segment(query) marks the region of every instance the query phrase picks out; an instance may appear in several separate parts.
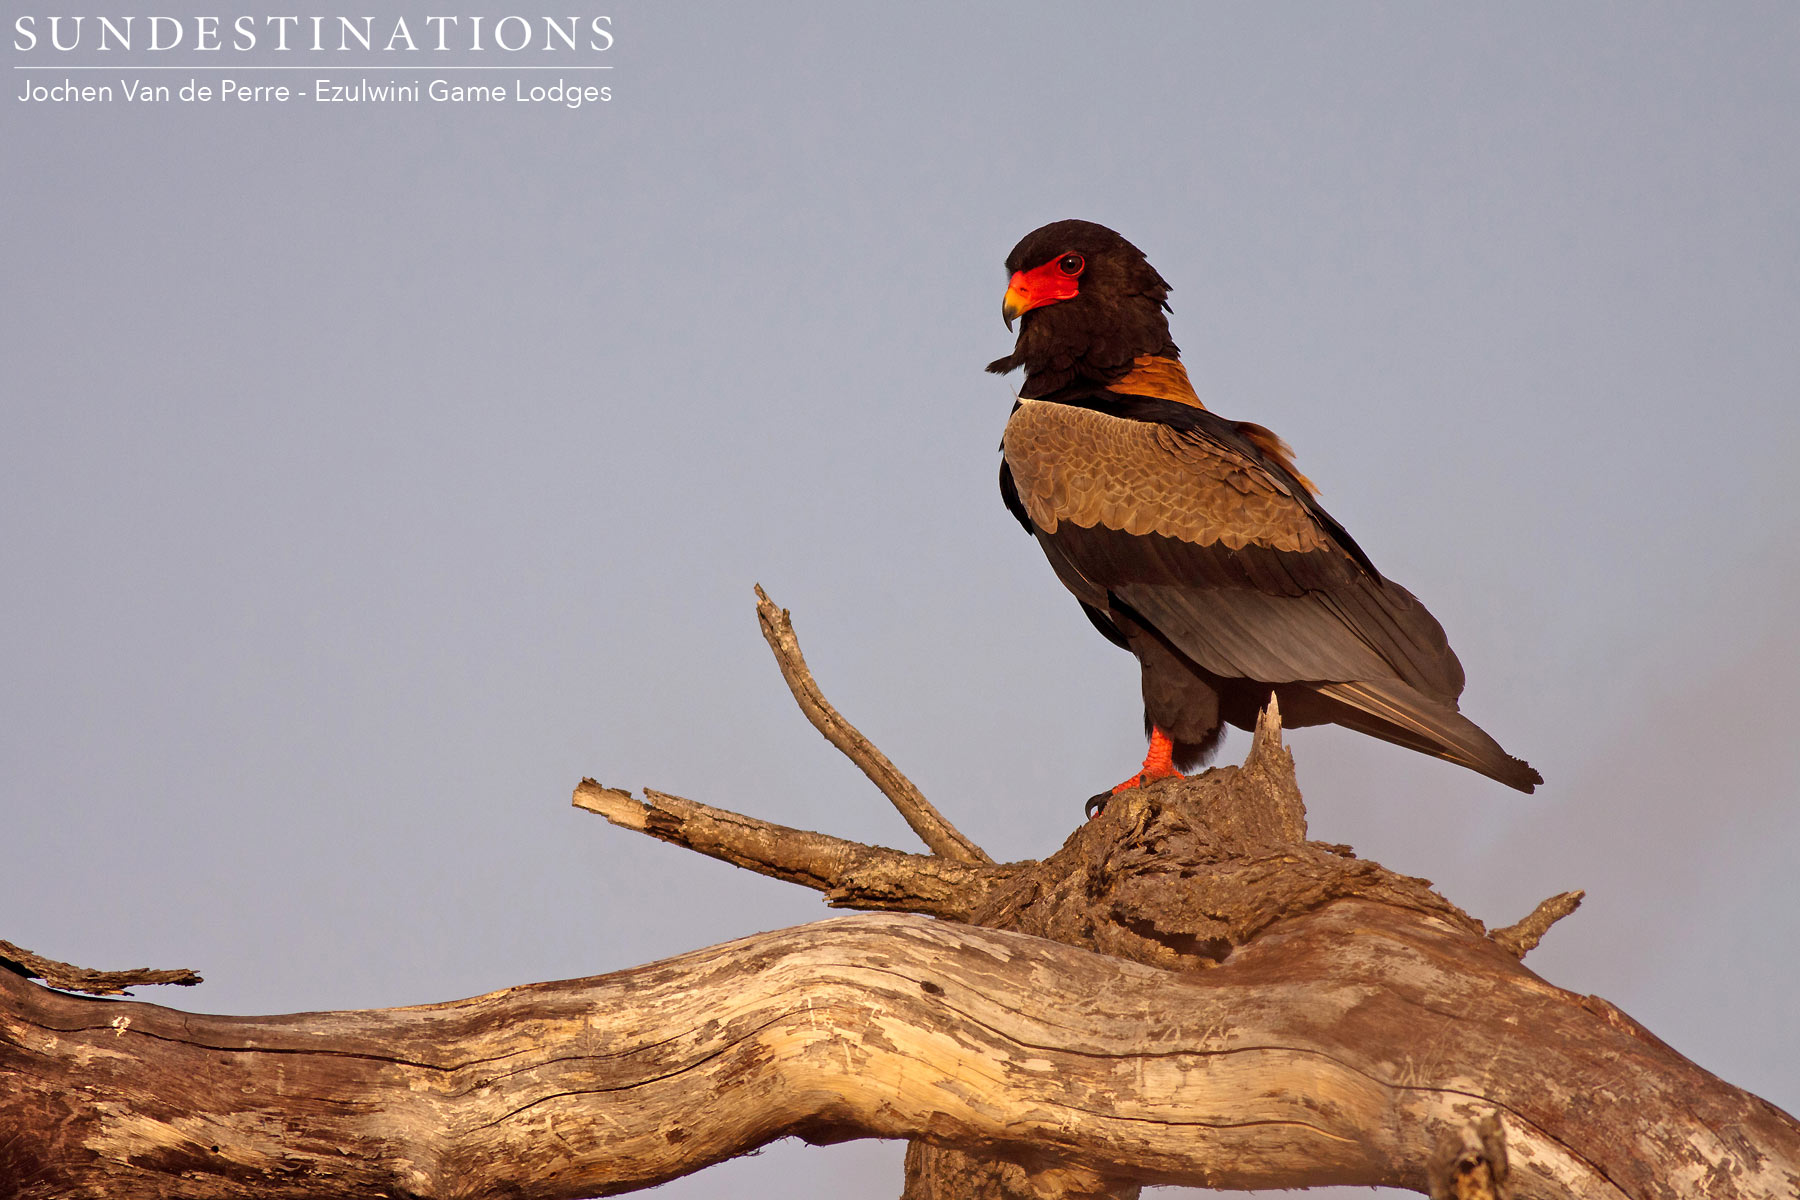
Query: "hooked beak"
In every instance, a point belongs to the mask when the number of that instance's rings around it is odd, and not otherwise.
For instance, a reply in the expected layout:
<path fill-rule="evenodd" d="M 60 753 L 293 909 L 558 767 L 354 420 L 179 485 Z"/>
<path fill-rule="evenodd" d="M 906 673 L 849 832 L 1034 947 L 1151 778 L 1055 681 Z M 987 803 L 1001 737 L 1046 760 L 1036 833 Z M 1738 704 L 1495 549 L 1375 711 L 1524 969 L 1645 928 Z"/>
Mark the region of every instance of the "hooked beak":
<path fill-rule="evenodd" d="M 1022 273 L 1015 273 L 1005 294 L 1002 311 L 1004 322 L 1010 333 L 1016 319 L 1025 311 L 1033 306 L 1028 294 L 1021 286 L 1023 282 Z"/>

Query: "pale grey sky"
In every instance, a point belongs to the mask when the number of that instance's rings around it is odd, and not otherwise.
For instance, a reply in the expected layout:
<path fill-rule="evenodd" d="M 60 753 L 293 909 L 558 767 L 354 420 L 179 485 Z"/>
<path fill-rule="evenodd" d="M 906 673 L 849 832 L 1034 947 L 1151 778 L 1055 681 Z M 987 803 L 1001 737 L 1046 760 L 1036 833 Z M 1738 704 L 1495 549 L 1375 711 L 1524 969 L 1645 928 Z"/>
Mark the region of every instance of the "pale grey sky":
<path fill-rule="evenodd" d="M 1135 665 L 1093 632 L 999 503 L 993 475 L 1011 390 L 980 368 L 1011 345 L 998 314 L 1005 252 L 1039 223 L 1079 215 L 1125 232 L 1174 284 L 1173 333 L 1212 407 L 1275 428 L 1366 551 L 1439 615 L 1469 672 L 1463 709 L 1548 779 L 1534 797 L 1350 733 L 1302 730 L 1292 737 L 1316 835 L 1429 879 L 1477 916 L 1502 924 L 1569 886 L 1590 898 L 1530 959 L 1552 983 L 1606 996 L 1697 1062 L 1791 1111 L 1800 1106 L 1800 1027 L 1795 1024 L 1800 758 L 1791 725 L 1800 660 L 1800 525 L 1791 485 L 1800 425 L 1800 11 L 1789 5 L 1678 6 L 758 5 L 614 4 L 609 103 L 582 106 L 28 104 L 12 70 L 4 112 L 0 637 L 8 856 L 0 937 L 92 966 L 194 965 L 203 988 L 144 997 L 202 1011 L 265 1012 L 444 1000 L 528 980 L 593 974 L 826 914 L 814 896 L 616 830 L 567 806 L 577 779 L 662 788 L 795 825 L 912 849 L 907 830 L 795 712 L 755 630 L 752 582 L 788 607 L 825 690 L 967 831 L 1001 859 L 1046 854 L 1141 753 Z M 666 1187 L 664 1196 L 898 1194 L 898 1146 L 783 1147 Z M 430 79 L 415 68 L 337 76 Z"/>

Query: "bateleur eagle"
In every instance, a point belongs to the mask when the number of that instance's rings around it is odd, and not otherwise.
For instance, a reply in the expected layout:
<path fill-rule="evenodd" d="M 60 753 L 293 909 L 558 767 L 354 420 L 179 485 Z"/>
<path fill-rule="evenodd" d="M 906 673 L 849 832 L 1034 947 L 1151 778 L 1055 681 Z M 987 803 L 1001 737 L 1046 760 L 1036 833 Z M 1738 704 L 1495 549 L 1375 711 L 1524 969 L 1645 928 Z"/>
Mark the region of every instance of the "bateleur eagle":
<path fill-rule="evenodd" d="M 1342 526 L 1323 509 L 1280 438 L 1259 425 L 1229 420 L 1206 409 L 1193 390 L 1167 326 L 1169 286 L 1135 246 L 1104 225 L 1069 219 L 1032 231 L 1011 251 L 1003 316 L 1020 322 L 1015 351 L 987 368 L 999 374 L 1023 367 L 1025 376 L 1003 436 L 1000 487 L 1007 507 L 1036 539 L 1097 630 L 1140 660 L 1149 754 L 1142 769 L 1113 792 L 1196 767 L 1216 750 L 1225 723 L 1249 730 L 1273 693 L 1288 727 L 1334 723 L 1468 767 L 1526 793 L 1542 778 L 1457 711 L 1465 675 L 1438 622 L 1405 588 L 1383 577 Z"/>

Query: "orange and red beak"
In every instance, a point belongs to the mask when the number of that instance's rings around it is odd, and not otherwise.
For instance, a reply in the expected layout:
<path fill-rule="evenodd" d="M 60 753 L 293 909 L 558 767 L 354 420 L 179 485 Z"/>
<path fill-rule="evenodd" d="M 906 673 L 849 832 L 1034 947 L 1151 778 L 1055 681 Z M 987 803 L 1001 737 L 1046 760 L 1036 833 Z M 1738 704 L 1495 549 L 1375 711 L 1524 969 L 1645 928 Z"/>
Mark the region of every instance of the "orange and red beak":
<path fill-rule="evenodd" d="M 1078 292 L 1078 279 L 1059 268 L 1059 259 L 1053 259 L 1029 271 L 1015 271 L 1011 277 L 1003 302 L 1003 318 L 1008 329 L 1012 329 L 1014 320 L 1027 311 L 1076 296 Z"/>

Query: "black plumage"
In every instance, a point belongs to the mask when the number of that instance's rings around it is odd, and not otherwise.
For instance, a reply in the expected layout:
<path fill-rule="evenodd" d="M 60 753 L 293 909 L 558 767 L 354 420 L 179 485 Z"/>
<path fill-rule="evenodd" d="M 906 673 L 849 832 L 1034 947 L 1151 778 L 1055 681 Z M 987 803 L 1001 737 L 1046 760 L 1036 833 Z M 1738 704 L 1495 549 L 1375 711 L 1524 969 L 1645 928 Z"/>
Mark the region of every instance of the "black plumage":
<path fill-rule="evenodd" d="M 1069 219 L 1044 226 L 1021 241 L 1007 258 L 1006 271 L 1016 274 L 1074 250 L 1086 258 L 1081 294 L 1059 305 L 1037 309 L 1033 317 L 1022 324 L 1013 354 L 990 363 L 986 369 L 999 374 L 1024 366 L 1028 372 L 1018 394 L 1031 399 L 1080 380 L 1104 381 L 1126 373 L 1138 355 L 1178 357 L 1179 350 L 1171 339 L 1165 315 L 1170 287 L 1138 250 L 1114 231 L 1089 222 Z"/>

